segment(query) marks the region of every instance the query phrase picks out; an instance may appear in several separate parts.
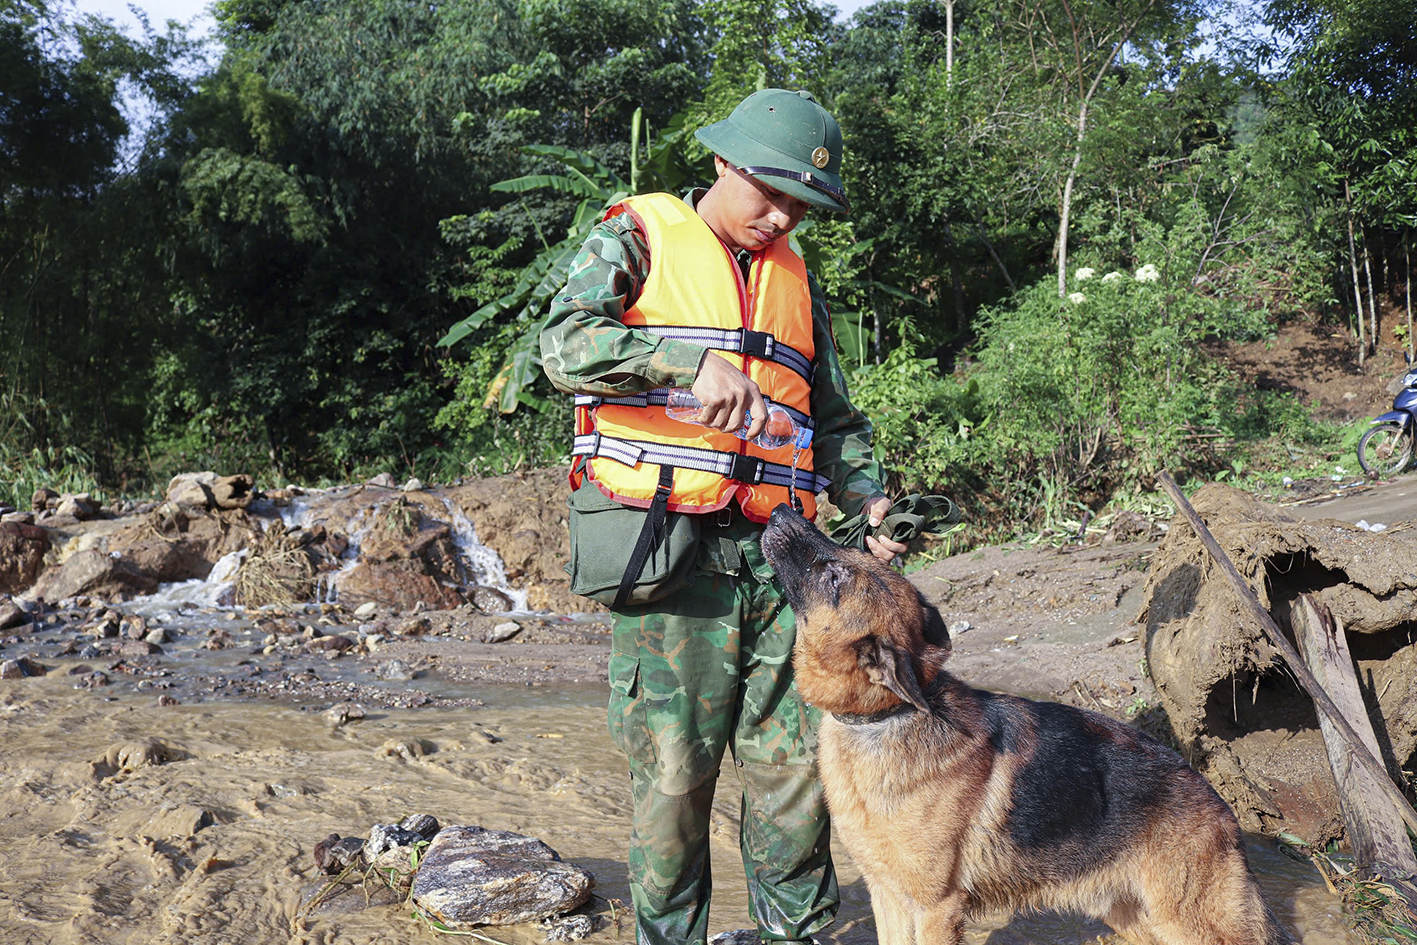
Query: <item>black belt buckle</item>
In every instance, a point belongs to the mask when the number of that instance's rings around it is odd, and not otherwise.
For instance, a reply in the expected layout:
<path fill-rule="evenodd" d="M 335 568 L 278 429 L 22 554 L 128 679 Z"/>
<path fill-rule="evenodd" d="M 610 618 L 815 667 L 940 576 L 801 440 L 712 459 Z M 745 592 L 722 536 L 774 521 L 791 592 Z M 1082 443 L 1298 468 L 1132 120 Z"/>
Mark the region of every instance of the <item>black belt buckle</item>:
<path fill-rule="evenodd" d="M 767 332 L 754 331 L 745 329 L 740 340 L 740 353 L 761 359 L 771 359 L 775 349 L 775 341 L 774 336 Z"/>
<path fill-rule="evenodd" d="M 734 509 L 731 502 L 716 511 L 712 524 L 717 527 L 726 529 L 732 525 L 734 514 Z"/>
<path fill-rule="evenodd" d="M 764 463 L 762 459 L 744 454 L 736 454 L 734 458 L 728 478 L 737 481 L 755 485 L 761 483 L 764 471 Z"/>

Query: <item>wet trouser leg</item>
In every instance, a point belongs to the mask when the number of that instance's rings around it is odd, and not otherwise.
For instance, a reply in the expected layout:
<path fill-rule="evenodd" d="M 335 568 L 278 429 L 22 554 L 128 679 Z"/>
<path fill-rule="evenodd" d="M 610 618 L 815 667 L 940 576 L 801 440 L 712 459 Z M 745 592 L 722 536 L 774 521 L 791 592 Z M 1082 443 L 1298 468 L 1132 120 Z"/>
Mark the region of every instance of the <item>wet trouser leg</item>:
<path fill-rule="evenodd" d="M 708 838 L 710 803 L 725 748 L 732 748 L 742 790 L 743 825 L 740 845 L 748 878 L 750 907 L 764 939 L 801 941 L 831 922 L 839 900 L 829 850 L 829 825 L 814 766 L 816 714 L 802 704 L 792 683 L 789 656 L 796 622 L 772 583 L 703 571 L 688 588 L 663 601 L 615 614 L 609 721 L 612 737 L 630 760 L 634 810 L 628 873 L 636 911 L 638 941 L 644 945 L 691 945 L 705 941 L 711 885 Z"/>

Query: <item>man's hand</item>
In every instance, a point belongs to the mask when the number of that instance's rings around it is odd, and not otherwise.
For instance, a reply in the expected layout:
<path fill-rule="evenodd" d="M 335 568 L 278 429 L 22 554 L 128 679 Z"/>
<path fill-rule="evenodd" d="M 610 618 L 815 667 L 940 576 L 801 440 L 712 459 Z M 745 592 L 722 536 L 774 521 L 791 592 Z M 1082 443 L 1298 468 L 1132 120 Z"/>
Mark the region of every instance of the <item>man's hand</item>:
<path fill-rule="evenodd" d="M 690 392 L 704 405 L 697 421 L 707 426 L 726 432 L 735 432 L 741 427 L 745 413 L 751 411 L 752 423 L 748 431 L 748 439 L 752 439 L 761 433 L 766 423 L 767 409 L 758 385 L 728 361 L 710 351 L 704 358 Z"/>
<path fill-rule="evenodd" d="M 865 540 L 869 551 L 878 558 L 889 563 L 898 555 L 905 553 L 908 545 L 888 539 L 868 535 Z M 866 502 L 863 510 L 867 513 L 870 526 L 873 530 L 880 525 L 894 503 L 888 496 L 879 496 Z"/>

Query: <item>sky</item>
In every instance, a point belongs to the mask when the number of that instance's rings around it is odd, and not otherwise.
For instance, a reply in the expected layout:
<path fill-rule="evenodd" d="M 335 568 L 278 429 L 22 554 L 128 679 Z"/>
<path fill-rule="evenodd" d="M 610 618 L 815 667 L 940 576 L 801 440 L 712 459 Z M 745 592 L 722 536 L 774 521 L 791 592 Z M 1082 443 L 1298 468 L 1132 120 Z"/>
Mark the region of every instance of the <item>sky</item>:
<path fill-rule="evenodd" d="M 200 35 L 210 30 L 215 23 L 207 10 L 210 0 L 136 0 L 131 4 L 145 11 L 153 28 L 160 32 L 166 20 L 175 20 L 185 23 L 197 22 L 194 32 Z M 139 34 L 138 19 L 131 14 L 129 0 L 77 0 L 75 6 L 78 12 L 99 14 L 113 21 L 132 35 Z"/>

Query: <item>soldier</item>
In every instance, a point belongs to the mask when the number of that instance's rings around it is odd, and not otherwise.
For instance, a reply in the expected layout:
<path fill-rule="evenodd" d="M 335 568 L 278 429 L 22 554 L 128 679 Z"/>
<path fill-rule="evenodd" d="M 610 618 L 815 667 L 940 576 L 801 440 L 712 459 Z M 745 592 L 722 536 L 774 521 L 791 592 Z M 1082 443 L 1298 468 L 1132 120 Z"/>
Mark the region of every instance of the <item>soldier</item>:
<path fill-rule="evenodd" d="M 706 941 L 710 886 L 708 833 L 710 806 L 725 747 L 731 749 L 742 792 L 741 846 L 753 919 L 766 942 L 803 942 L 833 921 L 839 900 L 829 849 L 829 824 L 814 764 L 818 711 L 800 702 L 789 664 L 796 622 L 757 543 L 772 508 L 795 499 L 811 519 L 820 488 L 849 516 L 865 511 L 876 526 L 891 507 L 871 447 L 871 423 L 849 402 L 821 290 L 786 238 L 811 207 L 845 214 L 848 208 L 839 175 L 843 144 L 837 123 L 808 93 L 769 88 L 747 97 L 727 118 L 696 133 L 715 156 L 716 181 L 681 198 L 666 194 L 637 195 L 610 209 L 579 251 L 540 335 L 546 373 L 558 390 L 578 396 L 572 491 L 572 587 L 612 605 L 609 719 L 611 737 L 629 759 L 634 810 L 628 866 L 640 945 L 698 945 Z M 813 435 L 811 443 L 767 449 L 734 436 L 749 416 L 749 440 L 763 431 L 766 398 L 782 406 Z M 665 389 L 687 386 L 702 404 L 699 426 L 670 419 L 664 414 Z M 887 561 L 905 550 L 903 544 L 871 537 L 868 550 Z"/>

